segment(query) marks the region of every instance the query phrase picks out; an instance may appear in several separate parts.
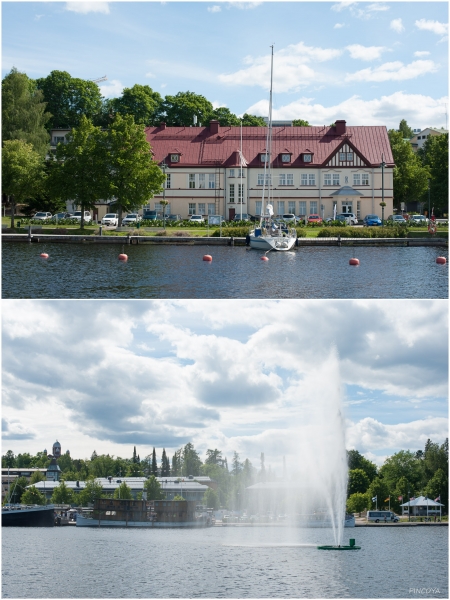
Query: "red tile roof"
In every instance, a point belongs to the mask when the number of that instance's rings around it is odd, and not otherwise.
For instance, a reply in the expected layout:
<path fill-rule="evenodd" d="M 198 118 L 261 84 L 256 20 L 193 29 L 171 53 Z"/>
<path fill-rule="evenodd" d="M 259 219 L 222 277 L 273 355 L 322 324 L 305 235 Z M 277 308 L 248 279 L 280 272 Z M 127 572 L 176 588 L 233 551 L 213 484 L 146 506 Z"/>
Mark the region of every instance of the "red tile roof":
<path fill-rule="evenodd" d="M 386 164 L 392 167 L 394 163 L 386 127 L 382 126 L 344 126 L 345 133 L 337 136 L 335 127 L 325 126 L 312 126 L 310 127 L 274 127 L 272 138 L 272 160 L 281 166 L 281 161 L 277 160 L 281 153 L 292 153 L 292 162 L 288 165 L 296 167 L 323 167 L 344 142 L 348 142 L 366 162 L 370 166 L 379 166 L 383 156 Z M 146 129 L 147 138 L 152 148 L 155 160 L 159 163 L 165 160 L 171 167 L 194 166 L 239 166 L 239 155 L 241 132 L 240 127 L 219 127 L 215 126 L 219 133 L 211 133 L 213 127 L 150 127 Z M 242 153 L 249 167 L 261 167 L 260 154 L 265 151 L 267 138 L 267 129 L 263 127 L 242 127 Z M 313 153 L 312 163 L 304 163 L 301 157 L 302 153 Z M 170 163 L 169 155 L 175 153 L 181 154 L 180 163 Z"/>

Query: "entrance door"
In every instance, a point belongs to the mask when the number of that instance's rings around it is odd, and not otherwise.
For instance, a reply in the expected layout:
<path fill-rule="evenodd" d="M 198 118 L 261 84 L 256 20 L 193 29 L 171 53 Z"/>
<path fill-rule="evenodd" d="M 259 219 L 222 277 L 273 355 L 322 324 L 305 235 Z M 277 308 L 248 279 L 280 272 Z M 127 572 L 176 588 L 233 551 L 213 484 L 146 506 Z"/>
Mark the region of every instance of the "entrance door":
<path fill-rule="evenodd" d="M 347 202 L 342 204 L 342 213 L 346 214 L 353 213 L 352 203 L 351 202 Z"/>
<path fill-rule="evenodd" d="M 235 208 L 229 208 L 229 221 L 232 221 L 234 219 L 235 215 Z"/>

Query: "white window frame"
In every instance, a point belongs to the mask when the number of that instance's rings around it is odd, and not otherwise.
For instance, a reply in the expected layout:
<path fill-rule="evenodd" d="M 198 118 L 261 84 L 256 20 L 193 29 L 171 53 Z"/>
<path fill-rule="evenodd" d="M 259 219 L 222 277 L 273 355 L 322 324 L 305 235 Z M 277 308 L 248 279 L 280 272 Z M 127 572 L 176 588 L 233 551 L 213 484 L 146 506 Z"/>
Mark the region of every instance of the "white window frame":
<path fill-rule="evenodd" d="M 196 187 L 196 178 L 195 174 L 191 173 L 190 173 L 188 177 L 189 187 L 191 189 L 195 189 Z"/>
<path fill-rule="evenodd" d="M 203 203 L 198 203 L 198 214 L 203 215 L 207 214 L 206 213 L 206 203 L 202 202 Z"/>
<path fill-rule="evenodd" d="M 210 172 L 209 176 L 208 187 L 210 189 L 215 189 L 215 174 L 211 174 Z"/>
<path fill-rule="evenodd" d="M 353 185 L 356 186 L 360 186 L 361 184 L 361 174 L 359 173 L 354 173 L 353 176 Z"/>
<path fill-rule="evenodd" d="M 233 183 L 231 184 L 229 184 L 229 202 L 231 203 L 235 203 L 235 184 Z"/>
<path fill-rule="evenodd" d="M 312 174 L 308 174 L 308 185 L 311 186 L 315 186 L 315 175 L 314 173 Z"/>
<path fill-rule="evenodd" d="M 189 203 L 188 206 L 188 213 L 189 215 L 193 215 L 197 214 L 196 211 L 196 203 Z"/>
<path fill-rule="evenodd" d="M 238 203 L 245 203 L 244 198 L 244 184 L 239 183 L 238 186 Z"/>
<path fill-rule="evenodd" d="M 325 174 L 324 175 L 324 186 L 331 186 L 332 184 L 332 178 L 331 173 L 327 173 Z"/>
<path fill-rule="evenodd" d="M 340 174 L 338 173 L 333 173 L 332 176 L 332 181 L 333 181 L 332 185 L 335 186 L 339 186 L 340 184 Z"/>
<path fill-rule="evenodd" d="M 272 175 L 267 173 L 266 174 L 262 173 L 258 173 L 257 178 L 257 184 L 258 186 L 262 186 L 264 183 L 264 176 L 265 174 L 266 184 L 267 185 L 271 185 L 272 177 Z M 270 176 L 270 180 L 269 178 Z"/>
<path fill-rule="evenodd" d="M 352 152 L 347 152 L 347 162 L 353 162 L 354 157 L 354 153 Z"/>
<path fill-rule="evenodd" d="M 266 163 L 269 162 L 269 154 L 267 153 L 261 153 L 260 156 L 260 160 L 262 163 Z"/>
<path fill-rule="evenodd" d="M 312 161 L 312 154 L 308 153 L 307 154 L 303 154 L 303 162 L 307 163 L 311 163 Z"/>
<path fill-rule="evenodd" d="M 215 212 L 215 203 L 208 203 L 208 216 L 217 214 Z"/>
<path fill-rule="evenodd" d="M 255 202 L 255 215 L 261 216 L 260 215 L 262 214 L 262 201 L 260 200 Z"/>
<path fill-rule="evenodd" d="M 285 201 L 283 200 L 279 201 L 277 201 L 277 214 L 280 215 L 286 214 L 285 211 Z"/>
<path fill-rule="evenodd" d="M 180 159 L 180 155 L 178 154 L 171 154 L 170 157 L 170 162 L 174 163 L 178 163 Z"/>
<path fill-rule="evenodd" d="M 291 214 L 296 214 L 296 201 L 288 201 L 288 213 Z"/>
<path fill-rule="evenodd" d="M 281 156 L 281 162 L 285 164 L 290 163 L 291 161 L 291 154 L 287 153 L 282 153 Z"/>
<path fill-rule="evenodd" d="M 171 173 L 166 173 L 165 186 L 166 189 L 170 189 L 171 187 Z"/>
<path fill-rule="evenodd" d="M 301 215 L 306 215 L 307 213 L 307 205 L 306 201 L 302 201 L 299 201 L 299 210 L 298 214 Z"/>
<path fill-rule="evenodd" d="M 367 173 L 362 173 L 362 178 L 361 185 L 365 186 L 369 186 L 369 174 Z"/>
<path fill-rule="evenodd" d="M 309 214 L 318 214 L 318 201 L 314 200 L 309 202 L 310 208 Z"/>
<path fill-rule="evenodd" d="M 198 189 L 206 189 L 206 174 L 204 173 L 200 173 L 197 175 L 198 179 Z"/>
<path fill-rule="evenodd" d="M 230 178 L 234 178 L 235 176 L 235 169 L 230 169 L 229 172 L 229 176 Z"/>

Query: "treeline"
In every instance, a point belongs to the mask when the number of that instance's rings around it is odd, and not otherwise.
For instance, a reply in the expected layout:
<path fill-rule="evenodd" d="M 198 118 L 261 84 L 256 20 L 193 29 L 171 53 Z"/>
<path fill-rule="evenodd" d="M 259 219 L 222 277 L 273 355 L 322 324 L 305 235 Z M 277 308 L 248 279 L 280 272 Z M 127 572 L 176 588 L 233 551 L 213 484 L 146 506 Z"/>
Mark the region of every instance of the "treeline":
<path fill-rule="evenodd" d="M 396 512 L 401 512 L 400 505 L 413 497 L 426 496 L 433 500 L 439 497 L 444 507 L 444 512 L 448 512 L 448 437 L 442 445 L 437 444 L 428 439 L 423 450 L 412 452 L 408 450 L 399 452 L 386 459 L 384 463 L 379 469 L 355 450 L 348 451 L 349 474 L 347 508 L 349 512 L 360 512 L 366 509 L 375 508 L 376 503 L 371 500 L 376 497 L 378 508 L 385 508 L 389 507 Z"/>

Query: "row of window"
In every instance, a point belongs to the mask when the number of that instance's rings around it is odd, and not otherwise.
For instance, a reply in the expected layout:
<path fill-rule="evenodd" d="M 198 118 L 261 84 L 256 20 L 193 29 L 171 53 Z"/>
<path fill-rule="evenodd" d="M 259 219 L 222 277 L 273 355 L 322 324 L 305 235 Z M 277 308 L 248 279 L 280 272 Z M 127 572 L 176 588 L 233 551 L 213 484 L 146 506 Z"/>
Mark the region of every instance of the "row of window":
<path fill-rule="evenodd" d="M 354 156 L 354 152 L 339 152 L 339 162 L 353 162 Z M 292 162 L 292 153 L 282 153 L 280 156 L 281 162 L 286 164 Z M 304 163 L 312 163 L 313 154 L 311 153 L 302 153 L 301 157 Z M 177 154 L 170 154 L 170 161 L 173 163 L 179 163 L 180 156 Z M 266 153 L 260 153 L 260 161 L 267 164 L 269 155 Z"/>
<path fill-rule="evenodd" d="M 216 189 L 216 174 L 197 173 L 188 174 L 189 189 Z M 264 177 L 267 184 L 273 185 L 273 181 L 278 179 L 278 186 L 294 186 L 294 174 L 288 173 L 282 173 L 276 176 L 272 177 L 272 175 L 262 173 L 258 173 L 257 180 L 257 185 L 264 185 Z M 339 173 L 324 173 L 324 186 L 337 186 L 341 185 L 341 178 Z M 353 173 L 353 186 L 369 186 L 369 173 Z M 316 174 L 300 174 L 300 186 L 316 186 Z M 167 190 L 171 188 L 171 174 L 166 174 L 165 186 Z M 230 170 L 230 177 L 240 177 L 241 169 Z M 344 175 L 344 183 L 349 185 L 349 176 Z"/>

